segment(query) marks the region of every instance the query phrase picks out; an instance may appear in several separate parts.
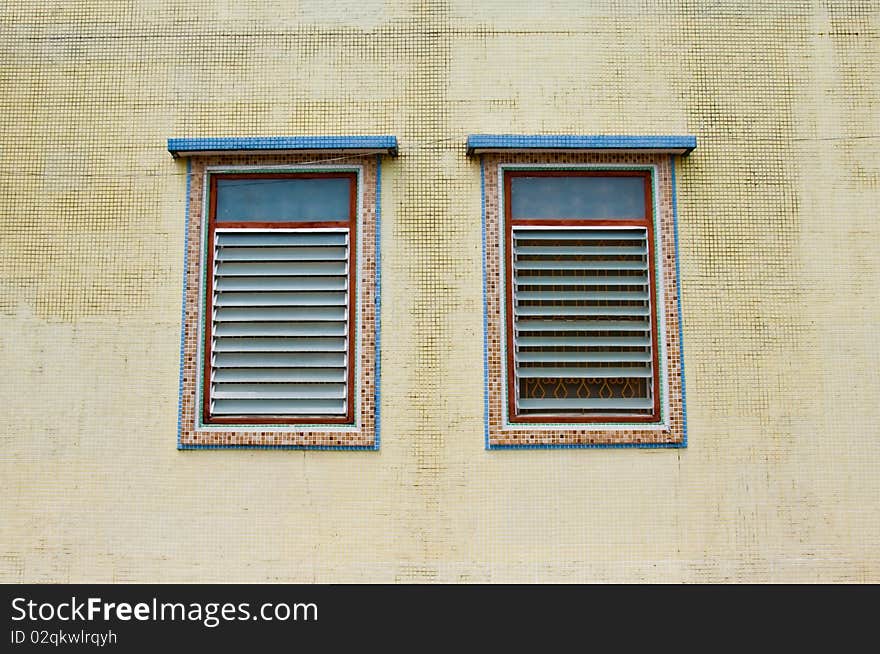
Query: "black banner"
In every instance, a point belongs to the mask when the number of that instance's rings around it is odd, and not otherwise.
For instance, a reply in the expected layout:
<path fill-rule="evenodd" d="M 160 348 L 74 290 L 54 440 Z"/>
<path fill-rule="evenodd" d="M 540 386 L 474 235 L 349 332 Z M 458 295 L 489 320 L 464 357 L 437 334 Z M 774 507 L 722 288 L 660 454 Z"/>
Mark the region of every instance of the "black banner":
<path fill-rule="evenodd" d="M 610 637 L 631 644 L 643 639 L 656 646 L 675 630 L 710 631 L 728 643 L 744 634 L 763 630 L 776 633 L 789 623 L 799 625 L 794 637 L 843 617 L 849 624 L 873 624 L 878 598 L 878 587 L 702 586 L 646 586 L 360 585 L 3 585 L 6 629 L 0 651 L 68 650 L 171 651 L 193 646 L 218 651 L 251 651 L 258 647 L 291 648 L 307 644 L 333 649 L 354 643 L 372 649 L 395 643 L 409 643 L 414 650 L 441 643 L 467 645 L 477 634 L 496 643 L 548 643 L 571 637 L 592 642 Z"/>

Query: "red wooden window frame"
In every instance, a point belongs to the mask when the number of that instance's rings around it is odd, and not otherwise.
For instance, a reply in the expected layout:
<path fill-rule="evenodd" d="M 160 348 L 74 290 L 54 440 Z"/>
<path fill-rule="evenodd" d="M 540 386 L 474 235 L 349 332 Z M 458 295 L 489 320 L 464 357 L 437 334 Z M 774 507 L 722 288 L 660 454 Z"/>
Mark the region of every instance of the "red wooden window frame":
<path fill-rule="evenodd" d="M 357 172 L 287 172 L 282 173 L 223 173 L 211 174 L 209 180 L 209 199 L 206 273 L 206 308 L 204 320 L 205 347 L 202 401 L 202 418 L 204 424 L 249 424 L 268 425 L 323 424 L 330 425 L 354 423 L 354 357 L 355 349 L 354 312 L 356 304 L 357 202 Z M 213 294 L 213 280 L 215 232 L 217 228 L 255 228 L 262 229 L 285 228 L 347 228 L 349 232 L 348 259 L 348 299 L 347 310 L 348 332 L 346 413 L 344 417 L 310 416 L 267 417 L 263 415 L 215 416 L 210 414 L 211 398 L 211 373 Z M 349 178 L 349 218 L 344 221 L 311 221 L 243 222 L 217 221 L 217 181 L 241 179 L 313 179 L 318 178 Z"/>
<path fill-rule="evenodd" d="M 552 421 L 572 424 L 616 421 L 632 423 L 660 422 L 659 372 L 657 322 L 656 274 L 654 254 L 653 201 L 653 183 L 651 171 L 603 169 L 579 170 L 541 170 L 518 169 L 503 171 L 503 183 L 505 222 L 506 281 L 505 302 L 507 357 L 508 420 L 512 423 L 541 423 Z M 549 413 L 538 415 L 517 415 L 516 408 L 515 345 L 513 331 L 513 281 L 512 277 L 513 261 L 512 232 L 516 226 L 590 226 L 645 227 L 648 235 L 648 244 L 650 320 L 652 351 L 652 373 L 653 409 L 651 415 L 607 414 L 599 416 L 575 416 Z M 594 219 L 566 218 L 546 219 L 512 218 L 511 191 L 512 179 L 516 177 L 625 177 L 644 177 L 645 201 L 645 217 L 636 219 Z"/>

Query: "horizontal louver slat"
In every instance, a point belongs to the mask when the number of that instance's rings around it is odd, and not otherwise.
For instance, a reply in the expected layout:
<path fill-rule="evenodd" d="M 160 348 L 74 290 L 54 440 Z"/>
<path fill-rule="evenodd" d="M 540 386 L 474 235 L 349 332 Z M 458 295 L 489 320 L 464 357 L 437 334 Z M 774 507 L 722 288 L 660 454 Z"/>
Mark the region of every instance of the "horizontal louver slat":
<path fill-rule="evenodd" d="M 652 360 L 650 352 L 636 351 L 606 351 L 602 352 L 584 351 L 566 352 L 542 350 L 538 351 L 518 352 L 515 359 L 520 362 L 644 362 Z"/>
<path fill-rule="evenodd" d="M 268 291 L 272 290 L 283 291 L 324 291 L 345 290 L 347 286 L 347 279 L 343 276 L 321 277 L 296 276 L 278 277 L 243 277 L 221 277 L 216 279 L 215 290 L 220 291 Z"/>
<path fill-rule="evenodd" d="M 603 229 L 584 228 L 570 229 L 513 229 L 513 331 L 517 411 L 523 415 L 550 416 L 562 412 L 566 415 L 647 415 L 654 409 L 653 364 L 647 230 L 643 228 Z"/>
<path fill-rule="evenodd" d="M 344 322 L 222 322 L 215 326 L 215 335 L 219 337 L 228 336 L 340 336 L 346 334 L 346 326 Z"/>
<path fill-rule="evenodd" d="M 518 320 L 515 327 L 519 331 L 645 331 L 650 329 L 650 322 L 646 321 L 570 320 Z"/>
<path fill-rule="evenodd" d="M 570 247 L 560 246 L 556 247 L 536 246 L 519 246 L 514 249 L 514 253 L 518 256 L 541 255 L 550 255 L 556 257 L 567 255 L 608 255 L 608 251 L 602 248 L 592 247 Z M 639 254 L 643 254 L 644 250 L 641 247 L 635 248 Z"/>
<path fill-rule="evenodd" d="M 213 352 L 319 352 L 323 351 L 342 352 L 346 350 L 346 339 L 342 337 L 327 338 L 315 337 L 261 338 L 257 337 L 223 337 L 215 339 Z"/>
<path fill-rule="evenodd" d="M 215 236 L 214 251 L 210 412 L 217 417 L 333 418 L 337 419 L 348 412 L 348 319 L 348 232 L 321 230 L 305 230 L 296 232 L 243 230 L 218 232 Z"/>
<path fill-rule="evenodd" d="M 346 370 L 341 368 L 314 368 L 310 369 L 300 368 L 281 369 L 261 368 L 230 368 L 226 369 L 215 369 L 214 374 L 214 382 L 265 382 L 269 383 L 280 382 L 344 382 L 346 378 Z"/>
<path fill-rule="evenodd" d="M 301 416 L 343 415 L 346 411 L 346 403 L 344 399 L 260 399 L 256 400 L 236 399 L 232 400 L 222 399 L 214 400 L 213 413 L 220 415 L 264 415 L 285 416 L 290 415 Z"/>
<path fill-rule="evenodd" d="M 259 246 L 282 246 L 286 247 L 305 246 L 343 246 L 347 244 L 348 235 L 346 231 L 328 232 L 298 232 L 270 231 L 250 231 L 242 230 L 233 232 L 225 231 L 216 233 L 216 242 L 219 247 L 236 246 L 252 247 Z"/>
<path fill-rule="evenodd" d="M 215 301 L 215 306 L 241 306 L 245 307 L 260 306 L 311 306 L 346 305 L 347 299 L 346 291 L 325 293 L 315 292 L 228 292 L 220 294 Z"/>
<path fill-rule="evenodd" d="M 217 267 L 216 274 L 221 277 L 234 276 L 285 276 L 344 275 L 346 271 L 346 262 L 273 262 L 251 261 L 249 262 L 240 262 L 220 263 Z"/>
<path fill-rule="evenodd" d="M 345 384 L 269 383 L 217 383 L 214 390 L 214 397 L 218 399 L 258 399 L 265 398 L 288 399 L 345 399 Z"/>
<path fill-rule="evenodd" d="M 294 248 L 280 247 L 227 247 L 218 252 L 220 261 L 268 261 L 273 260 L 296 261 L 315 261 L 346 260 L 346 249 L 342 247 L 298 247 Z"/>
<path fill-rule="evenodd" d="M 587 315 L 606 316 L 618 315 L 631 316 L 643 316 L 648 315 L 648 307 L 640 306 L 574 306 L 570 305 L 540 306 L 522 305 L 518 307 L 518 315 L 527 316 L 583 316 Z"/>
<path fill-rule="evenodd" d="M 582 348 L 593 347 L 650 347 L 650 339 L 641 337 L 564 337 L 545 336 L 541 337 L 521 337 L 517 339 L 517 346 L 522 347 L 549 346 L 547 347 L 578 347 Z"/>
<path fill-rule="evenodd" d="M 215 353 L 213 364 L 216 368 L 239 367 L 340 367 L 345 367 L 345 355 L 341 353 L 328 352 L 276 353 Z"/>
<path fill-rule="evenodd" d="M 575 285 L 581 286 L 614 285 L 644 285 L 648 281 L 646 276 L 579 276 L 573 275 L 533 276 L 517 275 L 514 282 L 518 285 L 547 285 L 551 286 L 562 285 L 568 286 Z"/>
<path fill-rule="evenodd" d="M 532 367 L 518 366 L 516 370 L 518 376 L 528 378 L 613 378 L 647 377 L 652 374 L 651 367 L 579 367 L 575 366 L 565 367 Z"/>
<path fill-rule="evenodd" d="M 649 299 L 648 293 L 644 291 L 638 291 L 628 292 L 624 291 L 604 292 L 540 291 L 515 291 L 515 300 L 530 301 L 528 300 L 545 301 L 553 300 L 574 301 L 597 300 L 616 300 L 645 301 Z"/>
<path fill-rule="evenodd" d="M 518 262 L 518 270 L 633 270 L 642 271 L 646 270 L 646 264 L 642 262 L 618 261 L 608 261 L 604 260 L 596 261 L 545 261 L 526 260 Z"/>
<path fill-rule="evenodd" d="M 629 247 L 611 246 L 607 247 L 595 246 L 585 246 L 577 248 L 578 254 L 587 255 L 605 256 L 626 255 L 644 255 L 646 251 L 641 247 Z"/>
<path fill-rule="evenodd" d="M 219 308 L 214 316 L 215 320 L 223 322 L 246 321 L 341 321 L 345 320 L 346 311 L 344 306 L 324 307 L 320 306 L 306 307 L 282 307 L 259 306 L 253 307 Z"/>
<path fill-rule="evenodd" d="M 630 229 L 610 230 L 572 229 L 528 229 L 518 228 L 514 234 L 514 239 L 518 241 L 535 240 L 572 240 L 587 241 L 606 240 L 610 241 L 629 240 L 644 241 L 644 235 Z"/>

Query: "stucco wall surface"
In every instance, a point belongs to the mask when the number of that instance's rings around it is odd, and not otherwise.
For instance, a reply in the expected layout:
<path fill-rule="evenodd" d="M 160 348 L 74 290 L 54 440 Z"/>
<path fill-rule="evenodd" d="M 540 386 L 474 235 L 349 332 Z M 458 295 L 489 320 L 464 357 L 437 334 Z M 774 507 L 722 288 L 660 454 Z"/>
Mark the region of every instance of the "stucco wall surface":
<path fill-rule="evenodd" d="M 386 1 L 326 2 L 18 1 L 0 4 L 0 398 L 0 579 L 7 581 L 880 581 L 880 355 L 876 335 L 880 307 L 880 6 L 875 2 Z M 676 165 L 688 434 L 688 449 L 486 451 L 483 438 L 480 168 L 463 147 L 467 133 L 696 134 L 700 147 Z M 176 450 L 186 165 L 164 151 L 169 136 L 255 136 L 395 133 L 402 155 L 382 163 L 382 440 L 379 452 Z"/>

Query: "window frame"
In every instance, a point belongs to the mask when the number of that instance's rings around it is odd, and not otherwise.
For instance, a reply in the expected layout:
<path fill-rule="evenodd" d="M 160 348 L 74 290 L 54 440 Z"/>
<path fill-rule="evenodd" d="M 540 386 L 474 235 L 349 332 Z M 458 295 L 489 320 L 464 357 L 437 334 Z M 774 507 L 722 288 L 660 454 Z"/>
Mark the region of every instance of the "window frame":
<path fill-rule="evenodd" d="M 479 158 L 482 203 L 483 259 L 484 442 L 487 449 L 604 448 L 681 448 L 687 446 L 678 262 L 677 216 L 675 182 L 677 157 L 681 153 L 655 148 L 627 148 L 620 151 L 575 149 L 568 140 L 546 144 L 520 143 L 512 137 L 498 136 L 502 144 L 513 143 L 508 149 L 497 145 L 475 153 Z M 654 353 L 657 358 L 660 381 L 656 394 L 660 404 L 660 418 L 657 422 L 635 421 L 631 416 L 612 422 L 572 422 L 569 415 L 556 421 L 540 415 L 541 422 L 511 421 L 509 407 L 507 286 L 510 245 L 505 237 L 507 200 L 504 191 L 504 175 L 518 170 L 587 171 L 639 170 L 652 172 L 652 189 L 653 248 L 656 338 Z"/>
<path fill-rule="evenodd" d="M 372 149 L 364 152 L 311 151 L 255 152 L 248 151 L 187 153 L 185 172 L 185 209 L 184 256 L 177 448 L 181 450 L 221 449 L 265 449 L 374 451 L 380 449 L 380 276 L 381 175 L 383 156 L 390 153 Z M 312 418 L 308 423 L 280 424 L 274 417 L 272 423 L 206 424 L 203 420 L 206 291 L 208 272 L 208 213 L 210 205 L 210 178 L 213 174 L 262 173 L 352 173 L 357 177 L 355 219 L 351 226 L 356 232 L 355 242 L 349 241 L 354 294 L 350 297 L 354 335 L 350 346 L 354 359 L 354 383 L 350 394 L 354 409 L 353 419 L 347 423 L 328 424 Z M 239 147 L 240 139 L 231 144 Z"/>
<path fill-rule="evenodd" d="M 200 395 L 203 425 L 296 425 L 309 424 L 344 425 L 353 423 L 355 407 L 355 310 L 359 296 L 356 282 L 358 233 L 358 199 L 359 181 L 357 171 L 299 172 L 293 170 L 274 172 L 208 172 L 208 202 L 206 240 L 206 280 L 203 300 L 204 312 L 202 327 L 204 334 L 204 349 L 200 362 L 203 376 Z M 214 323 L 213 318 L 214 257 L 217 231 L 244 229 L 296 231 L 321 228 L 332 229 L 347 229 L 349 234 L 348 257 L 348 301 L 346 307 L 348 328 L 346 413 L 343 417 L 321 416 L 289 416 L 281 418 L 252 415 L 217 416 L 210 413 L 211 399 L 211 362 Z M 348 221 L 283 221 L 259 222 L 255 221 L 225 222 L 217 220 L 217 181 L 225 179 L 349 179 Z"/>
<path fill-rule="evenodd" d="M 543 168 L 516 168 L 502 169 L 504 222 L 505 256 L 504 267 L 506 276 L 504 306 L 506 349 L 506 377 L 508 421 L 512 424 L 525 424 L 554 422 L 567 423 L 605 423 L 610 422 L 655 423 L 660 420 L 660 366 L 658 348 L 659 321 L 657 312 L 656 275 L 654 236 L 653 169 L 588 168 L 551 169 Z M 652 369 L 652 393 L 653 409 L 651 415 L 611 414 L 577 416 L 551 413 L 518 415 L 515 361 L 513 278 L 513 232 L 515 227 L 536 227 L 644 227 L 647 233 L 647 250 Z M 640 219 L 593 219 L 560 217 L 551 219 L 541 218 L 512 218 L 512 180 L 518 177 L 638 177 L 644 180 L 645 217 Z"/>

